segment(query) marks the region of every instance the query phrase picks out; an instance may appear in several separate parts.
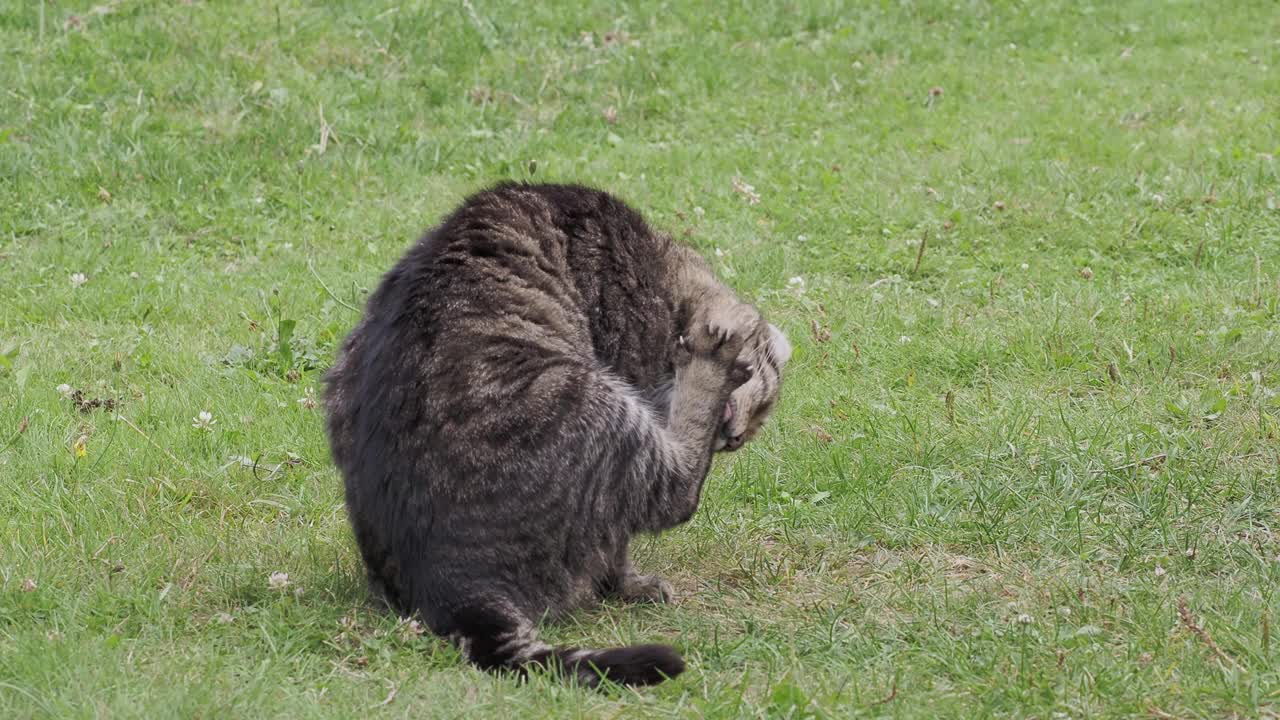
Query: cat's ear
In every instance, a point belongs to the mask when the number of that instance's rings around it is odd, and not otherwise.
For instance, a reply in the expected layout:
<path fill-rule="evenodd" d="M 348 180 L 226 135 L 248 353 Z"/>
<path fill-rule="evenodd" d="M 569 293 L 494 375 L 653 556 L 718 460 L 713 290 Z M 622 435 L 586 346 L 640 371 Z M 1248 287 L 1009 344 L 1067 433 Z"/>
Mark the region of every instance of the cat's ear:
<path fill-rule="evenodd" d="M 769 343 L 770 353 L 779 366 L 785 365 L 792 353 L 792 346 L 782 331 L 773 324 L 769 324 Z"/>

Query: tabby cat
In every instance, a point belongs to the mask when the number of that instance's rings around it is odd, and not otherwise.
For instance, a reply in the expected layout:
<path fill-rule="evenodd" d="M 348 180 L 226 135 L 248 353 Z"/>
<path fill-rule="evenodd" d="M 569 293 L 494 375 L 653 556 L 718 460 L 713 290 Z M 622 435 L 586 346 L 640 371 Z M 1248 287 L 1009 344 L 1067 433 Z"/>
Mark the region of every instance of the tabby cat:
<path fill-rule="evenodd" d="M 597 650 L 558 649 L 538 641 L 535 624 L 608 594 L 628 600 L 669 601 L 672 587 L 660 578 L 638 574 L 629 561 L 628 542 L 634 534 L 673 528 L 693 516 L 715 451 L 737 449 L 757 432 L 778 399 L 782 367 L 791 353 L 785 336 L 718 281 L 699 254 L 650 229 L 636 211 L 607 193 L 579 186 L 505 183 L 472 196 L 415 244 L 382 279 L 326 377 L 325 399 L 332 455 L 344 478 L 348 512 L 374 593 L 401 614 L 418 614 L 436 635 L 451 639 L 470 661 L 485 669 L 523 672 L 531 664 L 557 670 L 593 687 L 603 680 L 630 685 L 655 684 L 685 669 L 679 653 L 663 644 Z"/>

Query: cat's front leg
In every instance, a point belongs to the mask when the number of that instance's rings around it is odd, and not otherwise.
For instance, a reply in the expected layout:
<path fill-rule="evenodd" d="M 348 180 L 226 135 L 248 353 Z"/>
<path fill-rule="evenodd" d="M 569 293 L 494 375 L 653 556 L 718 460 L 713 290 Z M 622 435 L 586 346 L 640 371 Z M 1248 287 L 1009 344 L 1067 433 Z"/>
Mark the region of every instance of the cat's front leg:
<path fill-rule="evenodd" d="M 676 372 L 665 436 L 669 443 L 662 451 L 664 472 L 655 477 L 648 472 L 653 487 L 645 493 L 642 501 L 645 517 L 636 528 L 651 531 L 666 530 L 688 521 L 697 509 L 703 484 L 710 467 L 722 412 L 731 392 L 750 378 L 751 366 L 738 360 L 745 338 L 737 329 L 746 325 L 742 318 L 729 314 L 724 317 L 696 323 L 680 339 L 675 352 Z"/>
<path fill-rule="evenodd" d="M 674 590 L 669 582 L 657 575 L 642 575 L 635 573 L 634 569 L 630 569 L 630 574 L 625 577 L 619 596 L 624 602 L 640 603 L 645 602 L 659 604 L 671 604 L 675 602 Z"/>
<path fill-rule="evenodd" d="M 657 575 L 644 575 L 637 572 L 632 564 L 627 546 L 624 544 L 616 556 L 615 565 L 605 585 L 605 593 L 629 603 L 645 603 L 668 604 L 675 602 L 674 590 L 669 582 Z"/>

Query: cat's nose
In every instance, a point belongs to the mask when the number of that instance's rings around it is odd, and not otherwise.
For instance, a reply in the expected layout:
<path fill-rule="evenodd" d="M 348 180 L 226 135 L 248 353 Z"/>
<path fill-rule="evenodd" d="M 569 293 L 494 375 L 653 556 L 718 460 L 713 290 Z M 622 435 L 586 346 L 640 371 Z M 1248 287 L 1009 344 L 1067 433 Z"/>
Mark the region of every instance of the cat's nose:
<path fill-rule="evenodd" d="M 727 439 L 725 447 L 731 451 L 739 449 L 744 443 L 744 436 L 740 434 L 740 435 L 733 436 Z"/>

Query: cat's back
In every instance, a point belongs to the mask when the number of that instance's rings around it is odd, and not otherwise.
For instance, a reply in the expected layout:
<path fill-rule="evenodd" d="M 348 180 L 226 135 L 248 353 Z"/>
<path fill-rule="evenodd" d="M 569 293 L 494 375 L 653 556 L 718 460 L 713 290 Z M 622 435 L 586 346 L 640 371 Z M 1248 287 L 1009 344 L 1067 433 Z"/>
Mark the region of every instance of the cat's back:
<path fill-rule="evenodd" d="M 637 387 L 651 387 L 670 371 L 666 361 L 676 322 L 671 280 L 672 239 L 651 229 L 642 215 L 618 197 L 597 189 L 576 185 L 542 184 L 505 184 L 493 189 L 500 202 L 529 202 L 546 213 L 531 216 L 534 225 L 528 231 L 536 235 L 539 227 L 554 227 L 561 279 L 572 287 L 573 303 L 585 320 L 589 338 L 587 344 L 596 360 Z"/>
<path fill-rule="evenodd" d="M 656 286 L 662 274 L 661 261 L 667 241 L 649 230 L 641 216 L 619 199 L 602 191 L 578 185 L 504 183 L 471 195 L 407 253 L 383 282 L 387 290 L 407 279 L 406 294 L 386 293 L 385 301 L 406 303 L 418 310 L 468 310 L 473 303 L 482 313 L 508 309 L 507 304 L 529 303 L 532 309 L 548 310 L 547 300 L 579 314 L 593 307 L 602 288 L 620 285 Z"/>
<path fill-rule="evenodd" d="M 406 436 L 423 422 L 440 423 L 430 434 L 444 436 L 462 432 L 538 442 L 534 428 L 550 429 L 556 423 L 528 424 L 528 418 L 568 417 L 586 400 L 581 396 L 583 375 L 603 365 L 637 385 L 650 385 L 665 371 L 666 339 L 673 317 L 663 281 L 665 240 L 651 231 L 637 213 L 608 193 L 579 186 L 505 183 L 472 195 L 411 247 L 379 283 L 359 324 L 345 342 L 328 380 L 332 423 L 335 437 L 370 436 L 356 431 L 361 417 L 390 431 L 388 437 Z"/>
<path fill-rule="evenodd" d="M 600 190 L 577 185 L 504 183 L 470 196 L 409 252 L 385 283 L 385 300 L 419 337 L 447 335 L 450 343 L 443 361 L 461 360 L 474 349 L 472 342 L 525 343 L 536 339 L 550 351 L 588 353 L 635 384 L 649 385 L 665 354 L 667 334 L 674 321 L 667 263 L 670 239 L 651 230 L 641 215 L 620 199 Z"/>

